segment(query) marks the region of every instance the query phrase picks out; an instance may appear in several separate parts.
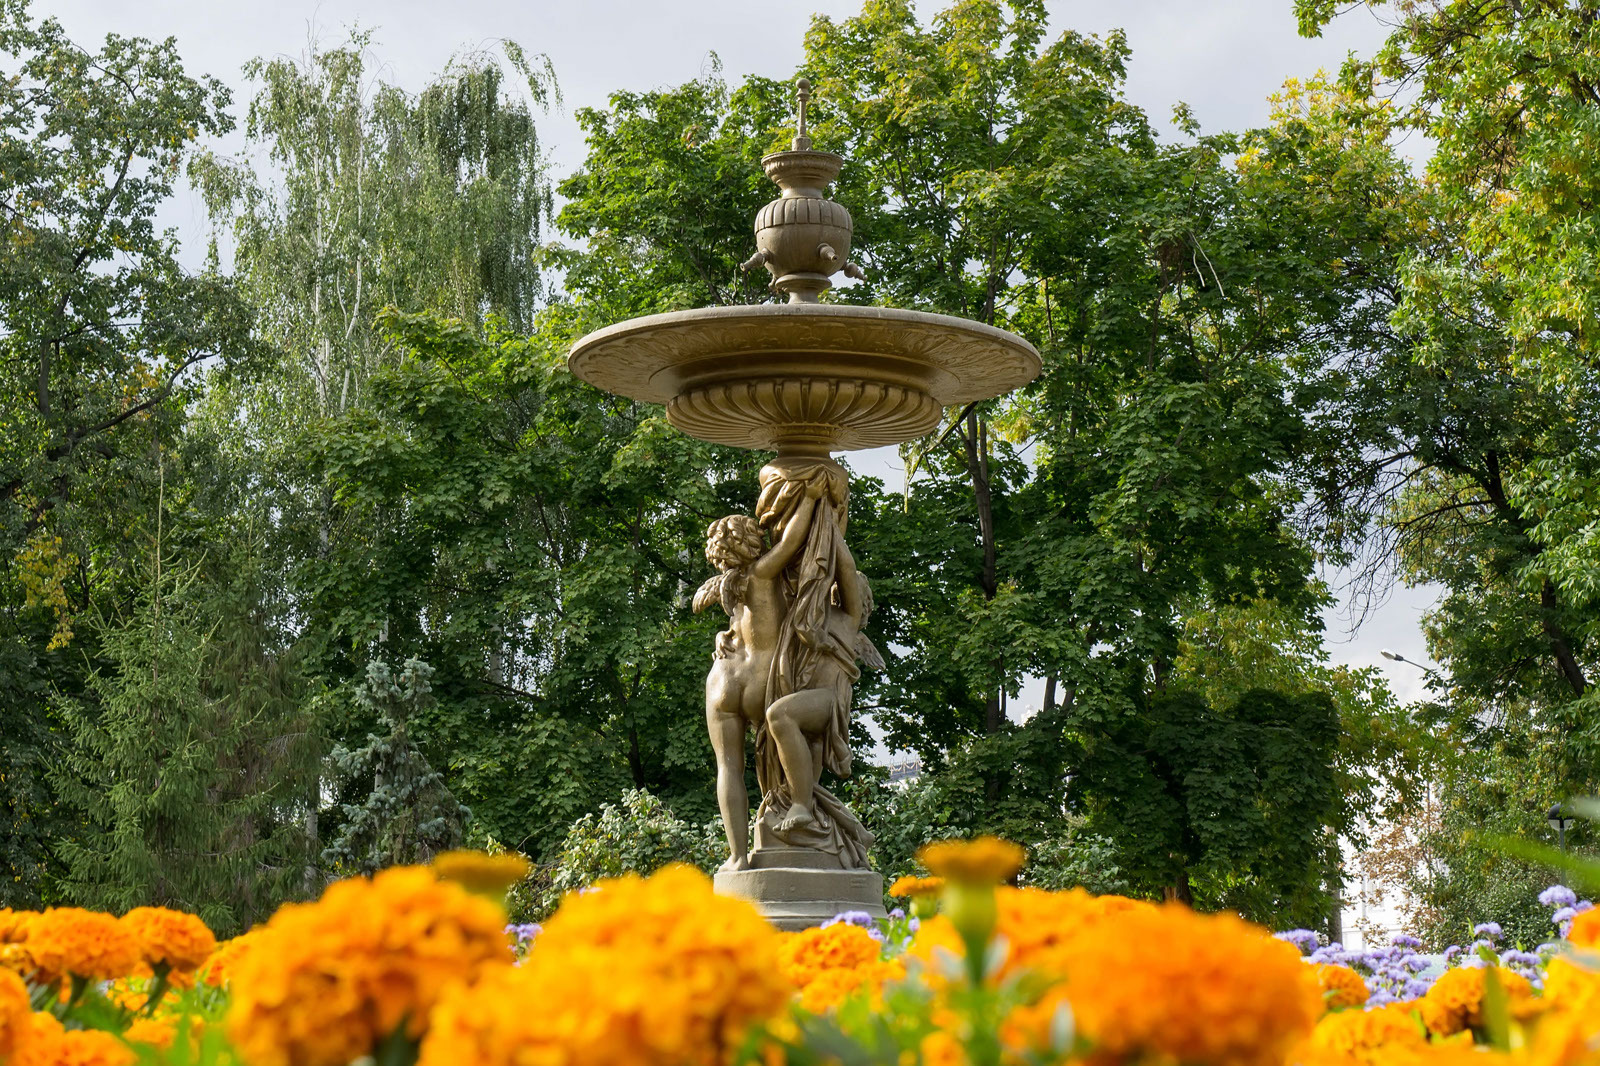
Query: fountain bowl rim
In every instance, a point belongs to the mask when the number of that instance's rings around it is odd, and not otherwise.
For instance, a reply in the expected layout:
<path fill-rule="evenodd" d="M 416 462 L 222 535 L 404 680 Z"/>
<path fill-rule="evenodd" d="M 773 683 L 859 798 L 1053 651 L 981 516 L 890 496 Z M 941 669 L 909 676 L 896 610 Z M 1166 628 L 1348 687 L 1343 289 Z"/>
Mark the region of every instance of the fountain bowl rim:
<path fill-rule="evenodd" d="M 946 407 L 999 396 L 1032 381 L 1043 369 L 1038 349 L 1019 335 L 992 325 L 944 314 L 856 304 L 799 303 L 718 306 L 654 314 L 628 319 L 586 334 L 571 346 L 567 367 L 577 377 L 605 391 L 646 402 L 669 403 L 678 393 L 662 371 L 691 360 L 752 354 L 726 344 L 726 340 L 753 326 L 785 324 L 812 331 L 813 337 L 771 347 L 789 354 L 816 353 L 833 357 L 852 353 L 929 361 L 944 383 L 935 398 Z M 993 358 L 979 360 L 977 372 L 967 365 L 949 366 L 944 360 L 893 343 L 897 329 L 943 336 L 969 350 L 974 346 Z M 640 344 L 648 338 L 667 339 L 667 344 Z M 853 346 L 853 339 L 868 339 L 871 343 Z"/>

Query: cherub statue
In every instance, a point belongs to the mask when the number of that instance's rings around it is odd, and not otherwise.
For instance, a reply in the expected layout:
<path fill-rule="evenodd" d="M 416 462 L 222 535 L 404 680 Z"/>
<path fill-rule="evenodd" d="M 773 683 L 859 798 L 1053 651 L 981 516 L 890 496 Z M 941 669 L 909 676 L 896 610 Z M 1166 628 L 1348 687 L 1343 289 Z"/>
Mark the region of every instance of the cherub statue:
<path fill-rule="evenodd" d="M 747 728 L 764 725 L 769 679 L 789 601 L 782 579 L 784 571 L 805 541 L 816 502 L 812 497 L 770 550 L 766 550 L 764 532 L 755 520 L 741 514 L 718 519 L 708 528 L 705 558 L 721 571 L 703 584 L 695 594 L 692 606 L 696 613 L 718 602 L 729 616 L 729 627 L 716 637 L 714 664 L 706 681 L 707 724 L 717 763 L 717 796 L 731 851 L 723 870 L 748 869 L 748 798 L 744 773 L 744 735 Z"/>
<path fill-rule="evenodd" d="M 757 832 L 780 843 L 830 852 L 844 868 L 864 867 L 871 836 L 852 813 L 818 781 L 824 767 L 845 778 L 850 775 L 849 711 L 858 658 L 879 669 L 883 660 L 860 630 L 871 609 L 870 590 L 843 541 L 848 482 L 842 468 L 828 459 L 778 459 L 763 470 L 758 522 L 740 515 L 718 520 L 708 531 L 707 558 L 722 571 L 702 586 L 693 600 L 696 611 L 719 601 L 730 616 L 730 627 L 717 638 L 716 661 L 707 682 L 707 716 L 718 764 L 718 796 L 730 843 L 729 870 L 748 868 L 747 794 L 744 785 L 743 732 L 748 725 L 756 729 L 757 775 L 762 791 Z M 766 551 L 763 528 L 770 528 L 775 546 Z"/>

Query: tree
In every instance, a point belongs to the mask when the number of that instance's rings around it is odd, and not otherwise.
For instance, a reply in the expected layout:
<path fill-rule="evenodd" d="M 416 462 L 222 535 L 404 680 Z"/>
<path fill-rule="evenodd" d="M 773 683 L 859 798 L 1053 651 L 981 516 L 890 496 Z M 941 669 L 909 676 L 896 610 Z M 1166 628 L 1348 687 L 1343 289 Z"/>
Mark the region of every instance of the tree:
<path fill-rule="evenodd" d="M 1338 712 L 1325 692 L 1297 698 L 1259 689 L 1245 692 L 1233 706 L 1213 707 L 1192 691 L 1152 700 L 1144 714 L 1091 737 L 1079 765 L 1080 788 L 1094 824 L 1116 841 L 1119 866 L 1135 884 L 1167 884 L 1169 897 L 1214 908 L 1226 906 L 1259 921 L 1320 924 L 1328 912 L 1323 890 L 1328 870 L 1336 864 L 1337 838 L 1326 829 L 1337 820 L 1340 802 L 1334 765 L 1339 733 Z"/>
<path fill-rule="evenodd" d="M 0 698 L 5 702 L 3 802 L 16 832 L 7 834 L 8 897 L 34 903 L 58 897 L 59 858 L 50 849 L 73 835 L 78 814 L 63 803 L 46 768 L 59 768 L 63 723 L 51 702 L 98 699 L 83 687 L 102 630 L 93 620 L 123 613 L 137 592 L 148 596 L 147 546 L 136 531 L 154 499 L 159 450 L 173 446 L 204 367 L 247 365 L 259 352 L 249 337 L 250 310 L 215 271 L 192 276 L 179 266 L 175 235 L 156 229 L 155 217 L 198 138 L 228 131 L 228 91 L 213 79 L 191 77 L 182 67 L 175 44 L 109 35 L 97 51 L 75 45 L 55 19 L 34 20 L 27 4 L 13 0 L 0 7 L 0 47 L 9 61 L 0 92 L 0 205 L 7 226 L 0 244 L 0 664 Z"/>
<path fill-rule="evenodd" d="M 766 285 L 738 268 L 751 251 L 750 224 L 760 207 L 772 198 L 772 186 L 761 171 L 760 158 L 783 145 L 773 140 L 791 109 L 780 83 L 752 77 L 730 92 L 715 64 L 710 76 L 664 91 L 612 94 L 608 109 L 582 108 L 576 115 L 589 149 L 583 166 L 559 185 L 566 202 L 556 220 L 564 234 L 586 242 L 583 252 L 568 250 L 558 255 L 568 289 L 619 319 L 660 311 L 770 299 Z"/>
<path fill-rule="evenodd" d="M 146 583 L 126 616 L 104 618 L 96 625 L 103 662 L 89 676 L 84 697 L 57 700 L 67 742 L 64 761 L 53 769 L 54 786 L 81 819 L 57 844 L 67 867 L 62 888 L 78 904 L 117 911 L 148 903 L 197 913 L 220 932 L 244 930 L 308 888 L 304 800 L 319 755 L 292 663 L 259 617 L 259 593 L 244 550 L 210 568 L 201 560 L 176 569 L 160 515 L 152 533 Z"/>
<path fill-rule="evenodd" d="M 380 724 L 350 700 L 370 661 L 394 654 L 383 646 L 392 613 L 364 614 L 354 605 L 330 605 L 330 571 L 348 576 L 378 559 L 400 566 L 359 592 L 365 606 L 398 589 L 410 594 L 421 560 L 383 542 L 403 513 L 345 508 L 324 462 L 347 419 L 390 434 L 397 429 L 373 421 L 372 383 L 394 368 L 401 355 L 375 321 L 385 305 L 438 308 L 478 328 L 491 319 L 529 330 L 546 297 L 539 246 L 552 202 L 534 120 L 537 109 L 559 98 L 549 64 L 506 41 L 503 59 L 477 52 L 461 54 L 417 95 L 376 78 L 367 35 L 358 33 L 336 48 L 311 47 L 303 58 L 252 62 L 245 70 L 256 86 L 246 127 L 252 155 L 235 161 L 206 155 L 191 168 L 218 226 L 231 232 L 239 284 L 260 309 L 258 334 L 279 356 L 257 373 L 213 377 L 202 415 L 206 428 L 240 466 L 272 528 L 273 557 L 263 561 L 285 600 L 309 606 L 296 643 L 323 694 L 316 710 L 330 735 L 352 747 Z M 430 648 L 407 648 L 443 671 L 444 700 L 429 705 L 446 718 L 456 710 L 457 673 Z M 479 666 L 503 652 L 492 625 L 473 635 L 455 629 L 452 640 L 474 642 Z M 416 743 L 432 754 L 444 740 L 430 721 L 414 723 Z M 503 750 L 484 756 L 498 761 L 497 780 L 516 780 L 511 753 Z M 321 793 L 313 788 L 312 829 Z M 510 717 L 503 693 L 495 713 Z M 482 712 L 481 701 L 461 713 Z M 520 821 L 508 812 L 502 826 Z"/>
<path fill-rule="evenodd" d="M 983 767 L 974 810 L 1036 835 L 1064 815 L 1064 756 L 1131 727 L 1171 694 L 1185 616 L 1242 602 L 1271 602 L 1309 626 L 1322 595 L 1308 580 L 1314 554 L 1292 523 L 1301 491 L 1291 480 L 1310 438 L 1306 415 L 1291 402 L 1291 360 L 1305 343 L 1312 315 L 1341 297 L 1324 265 L 1296 254 L 1283 222 L 1246 198 L 1254 192 L 1223 161 L 1241 142 L 1225 136 L 1160 146 L 1143 115 L 1120 97 L 1125 43 L 1068 34 L 1046 44 L 1040 4 L 959 3 L 922 26 L 905 3 L 875 2 L 851 20 L 814 22 L 804 69 L 818 88 L 812 137 L 850 159 L 835 196 L 852 210 L 868 281 L 830 294 L 841 301 L 883 302 L 979 318 L 1024 333 L 1045 355 L 1045 376 L 1019 396 L 950 413 L 939 433 L 906 449 L 917 477 L 900 496 L 865 480 L 855 483 L 851 539 L 877 593 L 874 640 L 904 651 L 864 701 L 894 748 L 916 748 L 931 772 Z M 686 279 L 684 291 L 736 261 L 730 253 L 709 272 L 689 262 L 657 209 L 671 203 L 676 216 L 721 217 L 736 206 L 733 190 L 695 191 L 676 182 L 678 172 L 756 156 L 784 139 L 733 116 L 743 89 L 727 94 L 685 91 L 640 101 L 620 98 L 595 141 L 586 173 L 633 175 L 633 183 L 572 184 L 573 218 L 605 218 L 604 234 L 655 275 Z M 1046 711 L 1018 728 L 1009 721 L 1005 702 L 1028 674 L 1049 678 Z M 694 161 L 650 167 L 648 129 L 658 145 L 695 145 Z M 1323 221 L 1285 201 L 1270 205 L 1299 231 Z M 705 136 L 673 136 L 684 113 Z M 746 128 L 744 148 L 724 142 Z"/>
<path fill-rule="evenodd" d="M 1552 174 L 1585 175 L 1592 141 L 1580 132 L 1583 116 L 1594 114 L 1592 57 L 1581 43 L 1589 17 L 1580 7 L 1447 4 L 1411 12 L 1375 58 L 1348 64 L 1336 85 L 1322 81 L 1297 94 L 1291 125 L 1303 155 L 1296 169 L 1300 193 L 1360 207 L 1355 216 L 1386 239 L 1382 255 L 1365 257 L 1367 302 L 1385 313 L 1353 348 L 1391 395 L 1362 390 L 1340 406 L 1345 451 L 1365 461 L 1339 464 L 1358 507 L 1378 515 L 1409 579 L 1443 583 L 1450 591 L 1427 625 L 1431 649 L 1449 668 L 1463 712 L 1531 701 L 1576 740 L 1586 735 L 1594 610 L 1592 576 L 1583 570 L 1587 469 L 1596 452 L 1586 430 L 1596 410 L 1592 376 L 1572 373 L 1592 356 L 1584 321 L 1588 287 L 1572 271 L 1592 239 L 1579 221 L 1589 192 L 1581 182 L 1553 197 Z M 1385 139 L 1412 128 L 1437 140 L 1424 183 L 1397 166 Z M 1592 787 L 1594 754 L 1584 740 L 1567 751 L 1569 787 Z M 1317 32 L 1333 11 L 1301 3 L 1302 32 Z M 1338 147 L 1355 144 L 1365 165 L 1331 170 Z M 1416 90 L 1403 107 L 1391 88 L 1403 82 Z"/>
<path fill-rule="evenodd" d="M 228 92 L 213 80 L 188 77 L 170 40 L 159 44 L 111 35 L 97 54 L 73 45 L 57 20 L 32 21 L 25 3 L 12 1 L 0 13 L 0 46 L 16 67 L 0 89 L 0 206 L 8 222 L 0 262 L 0 316 L 6 365 L 0 396 L 0 534 L 10 572 L 4 587 L 12 619 L 48 617 L 47 641 L 53 649 L 71 641 L 73 614 L 88 607 L 89 590 L 112 578 L 119 555 L 89 548 L 104 525 L 84 512 L 118 499 L 149 438 L 139 424 L 154 420 L 171 432 L 197 367 L 209 360 L 236 361 L 249 354 L 247 308 L 217 275 L 189 276 L 178 266 L 174 236 L 154 230 L 155 211 L 171 194 L 175 174 L 197 136 L 226 132 Z M 13 628 L 6 639 L 28 641 L 32 634 Z"/>
<path fill-rule="evenodd" d="M 385 312 L 381 322 L 404 358 L 372 381 L 373 411 L 353 413 L 332 428 L 319 458 L 342 512 L 373 532 L 371 540 L 345 541 L 305 571 L 307 617 L 337 645 L 429 657 L 438 702 L 418 718 L 415 734 L 492 836 L 537 855 L 556 845 L 565 826 L 629 786 L 651 790 L 688 816 L 710 817 L 710 751 L 701 713 L 706 654 L 715 622 L 691 615 L 688 596 L 702 579 L 704 529 L 711 520 L 742 506 L 757 458 L 693 441 L 668 426 L 658 409 L 606 397 L 564 372 L 569 343 L 592 322 L 555 308 L 532 337 L 511 336 L 492 321 L 486 336 L 434 315 Z"/>
<path fill-rule="evenodd" d="M 341 805 L 343 820 L 322 858 L 334 871 L 370 874 L 390 865 L 426 863 L 434 854 L 461 844 L 470 811 L 460 804 L 411 739 L 410 726 L 431 703 L 430 666 L 410 658 L 397 678 L 383 661 L 370 663 L 366 681 L 355 693 L 355 703 L 377 720 L 384 735 L 369 734 L 365 746 L 353 750 L 339 745 L 330 758 L 344 786 L 355 785 L 360 802 Z"/>

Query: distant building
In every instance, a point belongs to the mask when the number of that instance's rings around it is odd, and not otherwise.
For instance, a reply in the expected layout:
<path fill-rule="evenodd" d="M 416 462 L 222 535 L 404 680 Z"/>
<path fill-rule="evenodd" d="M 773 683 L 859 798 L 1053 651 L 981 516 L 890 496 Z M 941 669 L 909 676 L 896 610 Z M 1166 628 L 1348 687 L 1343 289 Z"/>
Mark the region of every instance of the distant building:
<path fill-rule="evenodd" d="M 906 787 L 920 778 L 922 771 L 922 764 L 919 756 L 913 755 L 891 758 L 886 764 L 889 771 L 889 785 L 897 787 Z"/>

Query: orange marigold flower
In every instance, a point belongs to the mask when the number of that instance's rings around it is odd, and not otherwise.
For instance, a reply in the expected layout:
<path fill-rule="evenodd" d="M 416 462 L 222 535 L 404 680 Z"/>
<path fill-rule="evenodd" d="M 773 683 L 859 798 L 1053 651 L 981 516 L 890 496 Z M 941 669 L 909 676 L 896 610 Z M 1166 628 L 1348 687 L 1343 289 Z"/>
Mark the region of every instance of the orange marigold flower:
<path fill-rule="evenodd" d="M 525 857 L 516 853 L 491 854 L 472 850 L 456 850 L 438 854 L 430 865 L 440 879 L 457 882 L 471 891 L 488 894 L 500 894 L 528 876 L 532 866 Z"/>
<path fill-rule="evenodd" d="M 27 924 L 36 916 L 38 912 L 5 908 L 0 908 L 0 944 L 20 943 L 26 940 Z"/>
<path fill-rule="evenodd" d="M 945 883 L 943 878 L 935 876 L 927 877 L 908 876 L 900 876 L 891 886 L 888 893 L 891 897 L 906 898 L 935 895 L 942 891 Z"/>
<path fill-rule="evenodd" d="M 177 1024 L 175 1019 L 170 1017 L 159 1018 L 136 1018 L 122 1034 L 126 1041 L 133 1044 L 142 1044 L 161 1049 L 169 1049 L 175 1041 Z"/>
<path fill-rule="evenodd" d="M 198 916 L 162 907 L 139 907 L 131 910 L 121 919 L 122 923 L 140 942 L 143 963 L 160 973 L 163 967 L 175 973 L 194 973 L 216 949 L 216 940 L 213 933 Z"/>
<path fill-rule="evenodd" d="M 1586 968 L 1565 957 L 1555 957 L 1548 962 L 1543 991 L 1543 999 L 1552 1010 L 1588 1014 L 1600 1019 L 1600 972 Z"/>
<path fill-rule="evenodd" d="M 1485 1023 L 1482 1010 L 1486 977 L 1490 967 L 1458 967 L 1445 971 L 1416 1004 L 1426 1028 L 1437 1036 L 1445 1037 L 1468 1030 L 1481 1030 Z M 1527 979 L 1505 968 L 1495 967 L 1494 971 L 1506 993 L 1513 1017 L 1524 1017 L 1536 1010 L 1538 1005 L 1532 1002 L 1532 989 Z"/>
<path fill-rule="evenodd" d="M 28 924 L 38 913 L 30 911 L 19 911 L 8 908 L 0 908 L 0 969 L 6 969 L 25 977 L 34 973 L 36 965 L 25 944 Z"/>
<path fill-rule="evenodd" d="M 257 935 L 261 940 L 238 959 L 229 985 L 233 993 L 227 1027 L 236 1047 L 253 1066 L 342 1066 L 371 1052 L 404 1022 L 408 1036 L 418 1039 L 426 1029 L 429 1011 L 448 987 L 468 981 L 488 964 L 511 963 L 511 952 L 503 934 L 504 914 L 494 902 L 438 879 L 425 867 L 396 867 L 381 872 L 371 879 L 355 878 L 332 884 L 318 902 L 283 906 Z"/>
<path fill-rule="evenodd" d="M 1600 906 L 1579 913 L 1572 919 L 1567 938 L 1570 943 L 1580 947 L 1600 949 Z"/>
<path fill-rule="evenodd" d="M 965 1051 L 957 1038 L 946 1030 L 936 1030 L 923 1037 L 919 1045 L 919 1053 L 922 1066 L 967 1066 L 968 1060 Z"/>
<path fill-rule="evenodd" d="M 0 969 L 0 1062 L 5 1061 L 15 1048 L 21 1033 L 28 1024 L 32 1010 L 28 987 L 18 975 L 8 970 Z"/>
<path fill-rule="evenodd" d="M 714 895 L 709 879 L 693 868 L 674 866 L 644 880 L 634 875 L 601 882 L 594 893 L 568 895 L 544 928 L 536 947 L 520 967 L 487 970 L 473 987 L 455 987 L 440 1000 L 423 1043 L 419 1066 L 507 1066 L 534 1062 L 555 1066 L 712 1066 L 729 1058 L 752 1024 L 780 1016 L 794 990 L 778 970 L 779 935 L 746 901 Z"/>
<path fill-rule="evenodd" d="M 1373 1010 L 1344 1010 L 1327 1014 L 1318 1023 L 1301 1051 L 1291 1058 L 1291 1062 L 1318 1062 L 1330 1059 L 1357 1064 L 1379 1066 L 1400 1053 L 1422 1049 L 1428 1041 L 1412 1004 L 1396 1003 Z"/>
<path fill-rule="evenodd" d="M 825 970 L 854 968 L 879 961 L 882 947 L 864 928 L 841 922 L 827 927 L 810 928 L 799 932 L 781 934 L 781 942 L 778 950 L 779 966 L 784 976 L 798 988 L 803 988 Z"/>
<path fill-rule="evenodd" d="M 7 1061 L 7 1066 L 131 1066 L 137 1059 L 136 1053 L 113 1034 L 97 1030 L 66 1030 L 52 1014 L 40 1012 L 34 1014 L 14 1053 Z"/>
<path fill-rule="evenodd" d="M 905 978 L 905 966 L 898 960 L 870 962 L 856 967 L 826 969 L 819 972 L 801 988 L 799 1002 L 802 1008 L 812 1013 L 823 1013 L 836 1007 L 849 997 L 858 993 L 867 993 L 877 1002 L 885 984 Z"/>
<path fill-rule="evenodd" d="M 1370 993 L 1361 975 L 1348 967 L 1335 964 L 1313 964 L 1326 1009 L 1336 1011 L 1360 1006 L 1366 1002 Z"/>
<path fill-rule="evenodd" d="M 112 915 L 71 907 L 47 909 L 28 922 L 26 947 L 43 979 L 49 981 L 70 975 L 87 980 L 114 979 L 131 975 L 141 960 L 141 946 L 134 934 Z"/>
<path fill-rule="evenodd" d="M 1005 960 L 998 976 L 1004 978 L 1024 970 L 1054 976 L 1064 975 L 1069 967 L 1072 940 L 1097 925 L 1129 911 L 1154 908 L 1153 904 L 1117 896 L 1094 896 L 1079 888 L 1059 892 L 1002 886 L 995 893 L 997 920 L 995 935 L 1006 943 Z M 925 963 L 927 975 L 937 983 L 937 956 L 941 951 L 960 958 L 965 952 L 960 936 L 946 917 L 940 916 L 923 921 L 908 955 Z"/>
<path fill-rule="evenodd" d="M 1520 1066 L 1593 1066 L 1600 1061 L 1600 1010 L 1592 1009 L 1582 1011 L 1574 1010 L 1548 1015 L 1541 1020 L 1537 1028 L 1532 1045 L 1524 1050 L 1520 1062 Z"/>
<path fill-rule="evenodd" d="M 1223 1063 L 1233 1066 L 1281 1066 L 1287 1054 L 1309 1034 L 1323 1010 L 1315 976 L 1294 947 L 1231 915 L 1198 915 L 1181 906 L 1131 907 L 1108 916 L 1067 940 L 1065 977 L 1036 1004 L 1014 1012 L 1008 1030 L 1009 1040 L 1023 1039 L 1030 1048 L 1049 1048 L 1052 1020 L 1065 999 L 1090 1050 L 1084 1063 L 1099 1066 L 1137 1061 Z"/>
<path fill-rule="evenodd" d="M 916 859 L 934 873 L 949 880 L 981 884 L 996 884 L 1010 879 L 1020 870 L 1026 858 L 1026 851 L 1016 844 L 991 836 L 981 836 L 971 840 L 950 840 L 929 844 L 918 851 Z"/>
<path fill-rule="evenodd" d="M 244 957 L 264 940 L 264 926 L 256 926 L 250 930 L 219 944 L 205 961 L 198 972 L 200 981 L 210 987 L 226 988 L 232 980 L 234 972 Z"/>

